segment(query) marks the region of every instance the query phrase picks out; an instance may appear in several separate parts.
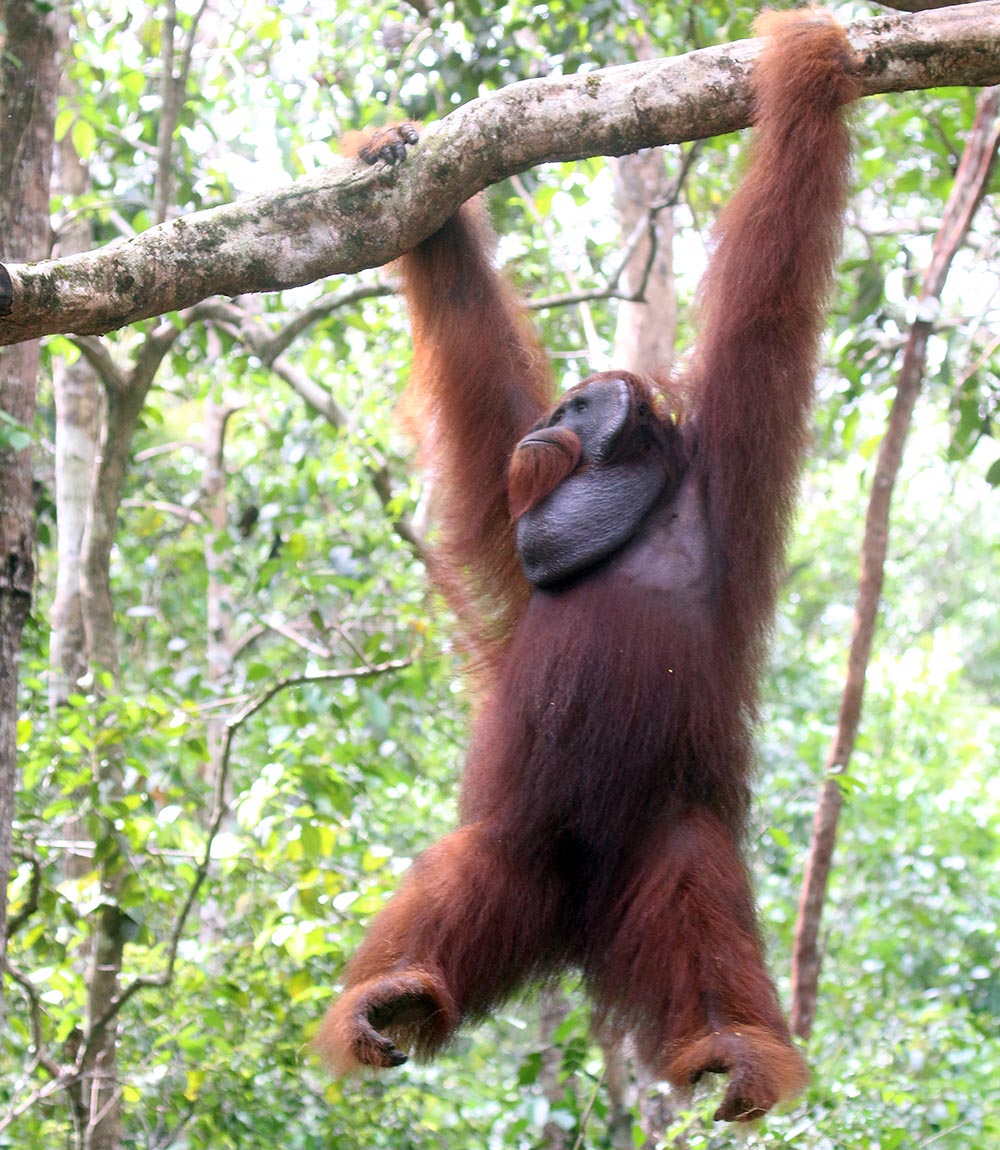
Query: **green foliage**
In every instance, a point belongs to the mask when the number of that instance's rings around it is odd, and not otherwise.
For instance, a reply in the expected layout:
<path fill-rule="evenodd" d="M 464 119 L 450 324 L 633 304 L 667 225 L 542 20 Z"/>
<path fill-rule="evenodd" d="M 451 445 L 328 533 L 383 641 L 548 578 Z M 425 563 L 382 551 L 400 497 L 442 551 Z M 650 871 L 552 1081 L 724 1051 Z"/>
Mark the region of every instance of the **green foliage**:
<path fill-rule="evenodd" d="M 189 324 L 162 368 L 138 429 L 111 568 L 122 676 L 87 680 L 55 714 L 49 708 L 48 622 L 57 575 L 46 446 L 56 420 L 49 399 L 40 412 L 40 586 L 25 650 L 11 960 L 32 989 L 10 981 L 0 1065 L 0 1120 L 49 1080 L 36 1065 L 31 994 L 47 1053 L 67 1062 L 83 1020 L 94 910 L 114 898 L 126 918 L 124 982 L 165 974 L 175 933 L 209 847 L 218 746 L 233 721 L 226 814 L 212 843 L 206 881 L 180 931 L 172 980 L 132 997 L 120 1017 L 119 1053 L 126 1145 L 218 1149 L 250 1147 L 533 1148 L 549 1122 L 576 1137 L 592 1103 L 583 1144 L 608 1147 L 611 1105 L 581 995 L 571 986 L 568 1018 L 544 1037 L 531 999 L 462 1036 L 446 1059 L 384 1079 L 330 1083 L 308 1044 L 366 921 L 387 899 L 415 854 L 451 824 L 467 718 L 448 623 L 391 517 L 414 511 L 420 492 L 390 414 L 409 362 L 409 340 L 394 301 L 371 298 L 319 321 L 284 354 L 348 414 L 342 428 L 316 414 L 224 325 Z M 978 247 L 955 266 L 897 499 L 881 629 L 867 687 L 863 736 L 844 787 L 847 803 L 827 915 L 821 1004 L 809 1055 L 815 1077 L 805 1100 L 745 1136 L 713 1126 L 710 1086 L 672 1120 L 689 1147 L 966 1148 L 1000 1140 L 994 1097 L 1000 1066 L 1000 797 L 993 768 L 1000 739 L 1000 628 L 995 607 L 998 368 L 992 281 L 977 257 L 996 223 L 987 203 Z M 915 289 L 972 112 L 972 94 L 954 91 L 871 101 L 860 111 L 855 218 L 841 271 L 810 469 L 773 656 L 752 859 L 775 972 L 787 972 L 804 850 L 839 699 L 856 586 L 861 517 Z M 513 80 L 630 60 L 642 36 L 664 55 L 747 35 L 752 6 L 711 3 L 639 12 L 612 2 L 489 5 L 461 0 L 419 16 L 420 7 L 219 2 L 200 24 L 173 155 L 174 204 L 181 211 L 207 206 L 326 164 L 341 130 L 401 111 L 424 119 Z M 74 55 L 57 128 L 89 165 L 90 190 L 54 204 L 55 216 L 85 212 L 99 243 L 150 225 L 158 120 L 159 9 L 89 1 L 74 7 Z M 603 161 L 533 171 L 491 193 L 503 260 L 526 292 L 547 295 L 605 282 L 620 252 Z M 736 181 L 738 140 L 727 136 L 702 147 L 677 214 L 675 260 L 686 314 L 710 222 Z M 205 402 L 241 401 L 227 428 L 227 530 L 211 536 L 203 487 Z M 34 1103 L 0 1136 L 0 1147 L 34 1150 L 69 1142 L 72 1123 L 64 1095 Z M 571 381 L 591 370 L 579 311 L 555 307 L 537 315 L 560 375 Z M 234 642 L 230 666 L 209 669 L 209 555 L 215 557 Z M 272 332 L 339 284 L 254 300 L 252 320 Z M 128 362 L 153 324 L 108 339 L 115 357 Z M 593 301 L 594 325 L 609 344 L 615 304 Z M 370 481 L 373 462 L 392 476 L 388 511 Z M 26 446 L 29 429 L 0 425 L 0 445 Z M 46 353 L 73 362 L 79 350 L 61 338 Z M 182 37 L 200 5 L 178 3 Z M 633 1143 L 644 1141 L 638 1105 L 631 1106 Z M 318 675 L 353 668 L 356 676 L 326 682 Z M 404 666 L 377 676 L 365 672 L 390 660 Z"/>

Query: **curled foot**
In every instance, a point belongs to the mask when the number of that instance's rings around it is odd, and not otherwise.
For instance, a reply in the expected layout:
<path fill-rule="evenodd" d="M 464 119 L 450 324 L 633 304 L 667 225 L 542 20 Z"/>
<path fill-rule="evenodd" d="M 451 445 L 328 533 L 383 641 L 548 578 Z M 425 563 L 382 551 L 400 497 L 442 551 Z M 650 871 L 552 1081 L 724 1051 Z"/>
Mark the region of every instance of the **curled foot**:
<path fill-rule="evenodd" d="M 394 1034 L 409 1028 L 418 1028 L 438 1011 L 432 996 L 421 990 L 415 989 L 395 992 L 389 1000 L 363 1002 L 354 1017 L 355 1031 L 353 1052 L 359 1064 L 382 1068 L 389 1068 L 401 1065 L 408 1060 L 409 1055 L 395 1045 L 394 1041 L 383 1032 L 388 1030 Z"/>
<path fill-rule="evenodd" d="M 728 1074 L 726 1092 L 713 1117 L 722 1121 L 750 1121 L 762 1117 L 777 1103 L 791 1099 L 803 1089 L 808 1080 L 808 1071 L 799 1053 L 786 1039 L 762 1028 L 735 1025 L 707 1035 L 684 1046 L 673 1055 L 665 1070 L 666 1078 L 677 1086 L 694 1085 L 707 1073 Z"/>
<path fill-rule="evenodd" d="M 345 1074 L 364 1066 L 385 1069 L 400 1066 L 408 1060 L 410 1046 L 420 1052 L 440 1044 L 451 1030 L 450 1020 L 428 980 L 416 974 L 387 977 L 366 982 L 349 990 L 331 1007 L 322 1025 L 317 1042 L 319 1049 L 335 1074 Z"/>

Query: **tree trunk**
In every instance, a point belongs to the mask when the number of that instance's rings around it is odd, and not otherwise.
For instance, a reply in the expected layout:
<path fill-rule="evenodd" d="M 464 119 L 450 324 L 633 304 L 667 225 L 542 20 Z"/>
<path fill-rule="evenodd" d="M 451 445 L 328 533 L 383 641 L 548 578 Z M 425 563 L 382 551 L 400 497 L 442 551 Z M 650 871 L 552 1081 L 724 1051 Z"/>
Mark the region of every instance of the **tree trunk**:
<path fill-rule="evenodd" d="M 206 653 L 208 682 L 216 697 L 223 696 L 230 681 L 234 656 L 231 584 L 232 553 L 229 535 L 225 441 L 229 419 L 240 408 L 214 402 L 209 398 L 204 407 L 204 465 L 203 484 L 206 525 L 204 548 L 207 582 L 206 605 L 207 627 Z M 205 724 L 209 778 L 216 787 L 223 774 L 227 727 L 226 718 L 208 711 Z M 224 935 L 224 920 L 213 899 L 209 897 L 202 904 L 200 915 L 201 927 L 200 936 L 202 943 L 219 942 Z M 219 792 L 227 810 L 231 799 L 231 786 L 223 784 Z"/>
<path fill-rule="evenodd" d="M 52 710 L 62 707 L 88 669 L 82 602 L 83 543 L 100 428 L 101 393 L 94 369 L 83 355 L 70 364 L 62 357 L 54 358 L 52 368 L 56 418 L 55 435 L 55 493 L 58 551 L 55 597 L 51 616 L 49 701 Z M 68 131 L 57 147 L 57 184 L 63 195 L 80 196 L 90 188 L 89 174 L 77 155 Z M 94 244 L 89 214 L 80 211 L 58 231 L 55 254 L 60 257 L 86 251 Z M 68 51 L 68 28 L 62 28 L 63 50 Z"/>
<path fill-rule="evenodd" d="M 1000 105 L 1000 89 L 990 88 L 980 96 L 976 116 L 934 244 L 930 266 L 925 275 L 917 305 L 917 319 L 911 328 L 899 373 L 895 397 L 878 456 L 867 513 L 862 550 L 861 574 L 846 677 L 835 735 L 827 757 L 825 779 L 818 804 L 800 900 L 793 957 L 791 1027 L 796 1036 L 808 1038 L 815 1018 L 820 966 L 819 930 L 843 799 L 839 776 L 847 772 L 860 724 L 865 679 L 875 631 L 887 557 L 892 493 L 901 463 L 906 437 L 922 380 L 928 339 L 933 329 L 937 305 L 955 254 L 963 243 L 988 183 L 1000 138 L 997 116 Z"/>
<path fill-rule="evenodd" d="M 540 1037 L 542 1045 L 542 1063 L 539 1075 L 539 1085 L 552 1110 L 562 1106 L 565 1088 L 560 1079 L 562 1064 L 562 1051 L 554 1041 L 555 1032 L 569 1015 L 569 1002 L 564 992 L 559 987 L 549 987 L 540 996 Z M 543 1150 L 569 1150 L 571 1143 L 570 1132 L 549 1118 L 544 1125 L 540 1141 Z"/>
<path fill-rule="evenodd" d="M 0 971 L 6 956 L 7 885 L 12 863 L 12 826 L 17 775 L 16 742 L 18 707 L 18 663 L 23 627 L 29 611 L 34 577 L 34 505 L 32 485 L 32 452 L 24 439 L 34 428 L 39 345 L 31 341 L 0 353 L 0 622 Z M 43 259 L 49 249 L 49 200 L 58 74 L 53 14 L 45 6 L 20 0 L 0 0 L 0 26 L 5 34 L 0 69 L 0 261 Z M 3 981 L 0 977 L 0 1032 L 3 1024 Z M 0 311 L 9 311 L 8 301 L 0 298 Z M 0 297 L 8 295 L 0 284 Z"/>
<path fill-rule="evenodd" d="M 93 367 L 83 355 L 71 363 L 62 356 L 52 359 L 52 377 L 55 412 L 54 471 L 57 536 L 56 586 L 50 621 L 49 674 L 49 707 L 53 715 L 66 705 L 88 670 L 82 594 L 83 542 L 88 517 L 90 492 L 98 445 L 101 416 L 101 391 Z M 64 196 L 78 197 L 90 189 L 89 173 L 77 154 L 70 131 L 57 143 L 55 185 Z M 52 255 L 62 257 L 89 250 L 93 244 L 93 230 L 87 212 L 71 213 L 57 229 Z M 92 849 L 68 847 L 62 868 L 67 878 L 78 879 L 93 866 Z M 83 816 L 76 812 L 65 821 L 63 834 L 69 844 L 87 841 Z M 67 57 L 70 51 L 68 13 L 61 12 L 58 31 L 60 53 Z M 72 95 L 66 75 L 61 82 L 64 99 Z"/>
<path fill-rule="evenodd" d="M 89 471 L 85 515 L 74 522 L 74 532 L 80 528 L 77 584 L 72 593 L 81 597 L 85 662 L 89 670 L 107 673 L 118 684 L 120 665 L 110 574 L 111 552 L 116 538 L 120 508 L 131 459 L 131 448 L 138 420 L 159 365 L 180 331 L 168 321 L 148 333 L 129 372 L 117 367 L 102 344 L 95 341 L 85 346 L 87 363 L 99 373 L 106 400 L 97 451 Z M 84 1150 L 117 1150 L 121 1143 L 121 1101 L 117 1078 L 118 1015 L 111 1008 L 118 991 L 124 951 L 124 917 L 118 904 L 119 879 L 124 862 L 116 849 L 106 854 L 101 864 L 100 881 L 104 902 L 94 919 L 88 987 L 86 1044 L 81 1076 L 73 1100 L 84 1121 Z M 157 183 L 154 195 L 160 219 L 165 215 L 177 104 L 185 86 L 191 53 L 187 50 L 181 78 L 174 75 L 172 42 L 175 30 L 175 7 L 170 3 L 163 29 L 164 43 Z M 102 791 L 110 797 L 120 792 L 122 769 L 119 748 L 106 747 L 101 768 Z M 96 420 L 99 406 L 90 395 L 87 414 Z M 96 679 L 94 691 L 99 695 L 105 692 L 104 680 Z"/>
<path fill-rule="evenodd" d="M 233 607 L 229 589 L 228 571 L 231 563 L 228 535 L 229 526 L 225 455 L 225 438 L 228 421 L 237 409 L 208 400 L 205 405 L 204 414 L 205 437 L 204 452 L 205 457 L 203 487 L 206 498 L 206 516 L 209 526 L 205 536 L 205 560 L 208 579 L 206 608 L 208 629 L 207 645 L 208 680 L 214 690 L 221 694 L 229 678 L 233 657 L 232 626 Z M 207 719 L 206 728 L 210 771 L 213 779 L 220 768 L 225 720 L 217 717 Z"/>
<path fill-rule="evenodd" d="M 619 305 L 612 362 L 615 367 L 665 378 L 673 363 L 677 334 L 677 307 L 672 245 L 674 228 L 672 203 L 676 193 L 675 182 L 668 177 L 665 149 L 657 148 L 611 160 L 615 208 L 624 245 L 634 236 L 637 241 L 621 277 L 621 288 L 627 296 L 641 295 L 641 299 L 624 299 Z"/>

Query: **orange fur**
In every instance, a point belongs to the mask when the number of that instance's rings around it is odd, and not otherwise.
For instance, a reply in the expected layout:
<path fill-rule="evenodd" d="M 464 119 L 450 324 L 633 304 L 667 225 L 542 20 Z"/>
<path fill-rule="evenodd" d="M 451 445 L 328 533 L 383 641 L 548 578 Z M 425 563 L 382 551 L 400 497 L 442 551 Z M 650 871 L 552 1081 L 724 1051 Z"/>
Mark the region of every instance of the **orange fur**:
<path fill-rule="evenodd" d="M 733 1025 L 709 1033 L 671 1052 L 663 1071 L 665 1078 L 679 1089 L 696 1084 L 705 1073 L 727 1073 L 728 1080 L 724 1098 L 715 1115 L 716 1119 L 728 1121 L 749 1121 L 759 1118 L 776 1104 L 790 1100 L 800 1093 L 808 1083 L 809 1074 L 799 1053 L 767 1029 L 751 1026 Z"/>
<path fill-rule="evenodd" d="M 396 974 L 387 976 L 383 973 L 354 985 L 326 1016 L 315 1044 L 335 1075 L 342 1077 L 366 1066 L 386 1069 L 406 1060 L 398 1056 L 416 1048 L 435 1049 L 442 1045 L 458 1023 L 457 1010 L 440 975 L 417 967 L 408 967 Z M 392 1018 L 375 1031 L 375 1022 L 359 1025 L 359 1021 L 378 1020 L 379 1010 L 392 1007 Z"/>
<path fill-rule="evenodd" d="M 413 122 L 406 122 L 385 127 L 370 126 L 362 130 L 349 131 L 342 136 L 340 142 L 340 153 L 346 158 L 361 158 L 370 164 L 381 156 L 383 148 L 393 149 L 396 145 L 416 142 L 420 125 Z M 402 160 L 403 151 L 396 154 Z"/>
<path fill-rule="evenodd" d="M 680 1086 L 712 1071 L 730 1076 L 718 1116 L 731 1121 L 754 1118 L 801 1089 L 807 1079 L 764 962 L 750 885 L 741 854 L 753 760 L 753 718 L 798 468 L 804 451 L 823 305 L 832 276 L 847 182 L 849 144 L 841 106 L 858 94 L 843 30 L 822 12 L 767 14 L 758 25 L 767 38 L 754 74 L 756 129 L 748 174 L 723 216 L 702 295 L 702 335 L 695 367 L 678 388 L 694 411 L 677 427 L 650 386 L 622 372 L 630 407 L 607 467 L 662 461 L 667 493 L 623 551 L 553 589 L 531 591 L 519 566 L 508 499 L 510 455 L 550 402 L 548 369 L 513 294 L 491 265 L 492 240 L 478 202 L 469 205 L 400 262 L 414 332 L 414 365 L 404 407 L 431 481 L 441 533 L 432 570 L 489 672 L 463 781 L 460 827 L 419 858 L 345 972 L 346 991 L 326 1016 L 319 1045 L 335 1070 L 399 1064 L 405 1048 L 431 1055 L 463 1021 L 483 1017 L 523 984 L 580 967 L 605 1032 L 631 1035 L 642 1061 Z M 515 514 L 555 481 L 518 457 L 510 490 Z M 406 136 L 389 130 L 359 146 L 393 163 Z"/>
<path fill-rule="evenodd" d="M 508 479 L 508 497 L 511 516 L 515 520 L 549 494 L 578 467 L 581 451 L 580 439 L 572 432 L 565 429 L 554 429 L 547 440 L 541 441 L 530 440 L 520 445 L 512 457 Z"/>
<path fill-rule="evenodd" d="M 850 164 L 850 137 L 841 109 L 859 94 L 860 84 L 853 68 L 853 53 L 842 29 L 822 10 L 767 12 L 758 17 L 756 31 L 767 39 L 754 69 L 755 127 L 746 177 L 716 224 L 717 244 L 701 287 L 701 318 L 698 362 L 692 387 L 700 394 L 697 417 L 703 449 L 700 464 L 709 486 L 712 518 L 727 556 L 726 608 L 738 629 L 737 639 L 756 660 L 772 616 L 800 465 L 807 445 L 817 349 L 840 240 Z"/>
<path fill-rule="evenodd" d="M 508 466 L 514 447 L 553 402 L 548 363 L 512 289 L 491 267 L 494 239 L 480 201 L 469 201 L 432 239 L 399 261 L 413 330 L 414 348 L 411 378 L 400 405 L 404 423 L 419 438 L 419 459 L 431 485 L 434 517 L 439 529 L 433 560 L 433 575 L 459 620 L 463 633 L 484 672 L 494 671 L 530 591 L 517 558 L 507 495 Z"/>

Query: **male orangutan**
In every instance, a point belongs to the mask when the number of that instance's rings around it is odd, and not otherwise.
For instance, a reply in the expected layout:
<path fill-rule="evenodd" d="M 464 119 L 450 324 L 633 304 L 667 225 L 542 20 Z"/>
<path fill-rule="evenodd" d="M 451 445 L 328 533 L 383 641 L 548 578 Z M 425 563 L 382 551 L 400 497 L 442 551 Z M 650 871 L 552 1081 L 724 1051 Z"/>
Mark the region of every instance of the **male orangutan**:
<path fill-rule="evenodd" d="M 762 16 L 763 51 L 754 69 L 756 131 L 749 172 L 722 219 L 703 290 L 700 350 L 674 394 L 690 397 L 684 418 L 672 416 L 663 387 L 625 372 L 602 372 L 570 390 L 552 411 L 548 368 L 521 310 L 492 265 L 490 233 L 477 204 L 469 204 L 399 262 L 413 327 L 414 367 L 405 405 L 434 485 L 441 534 L 434 574 L 474 642 L 483 689 L 462 790 L 460 827 L 419 857 L 345 972 L 345 991 L 324 1020 L 318 1045 L 335 1071 L 390 1066 L 439 1050 L 463 1021 L 483 1017 L 524 983 L 579 967 L 603 1027 L 629 1036 L 650 1070 L 680 1086 L 712 1071 L 729 1074 L 719 1119 L 753 1119 L 801 1089 L 807 1077 L 765 968 L 741 846 L 748 805 L 758 681 L 781 573 L 783 548 L 808 430 L 817 344 L 839 239 L 850 155 L 842 107 L 858 95 L 849 44 L 840 28 L 822 11 Z M 418 135 L 411 124 L 364 134 L 355 152 L 366 162 L 401 160 Z"/>

